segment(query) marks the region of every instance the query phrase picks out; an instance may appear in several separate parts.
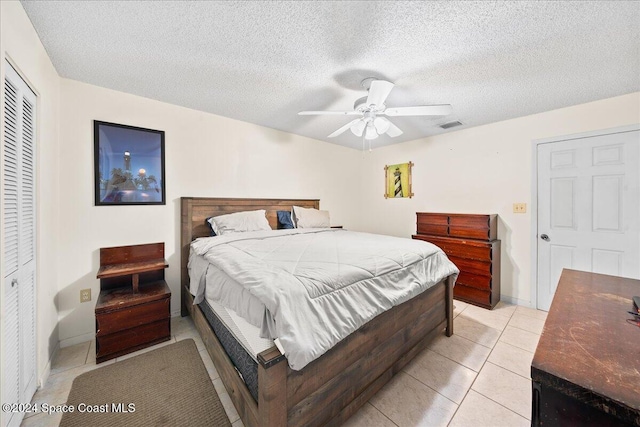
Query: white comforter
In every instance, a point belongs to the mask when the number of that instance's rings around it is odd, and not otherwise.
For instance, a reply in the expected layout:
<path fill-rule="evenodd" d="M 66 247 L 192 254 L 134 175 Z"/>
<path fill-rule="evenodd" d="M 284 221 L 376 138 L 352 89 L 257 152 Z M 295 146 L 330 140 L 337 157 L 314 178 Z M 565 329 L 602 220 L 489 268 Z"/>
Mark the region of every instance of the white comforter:
<path fill-rule="evenodd" d="M 219 280 L 221 274 L 229 280 L 215 281 L 216 292 L 206 292 L 220 303 L 233 309 L 241 316 L 261 329 L 261 336 L 265 338 L 278 338 L 292 369 L 299 370 L 323 354 L 341 340 L 379 314 L 416 296 L 449 275 L 456 275 L 460 272 L 438 247 L 422 241 L 334 229 L 296 229 L 286 230 L 250 232 L 196 239 L 191 245 L 192 256 L 190 264 L 192 291 L 197 297 L 195 301 L 199 302 L 204 294 L 206 269 L 194 267 L 194 255 L 201 255 L 219 271 L 215 274 Z"/>

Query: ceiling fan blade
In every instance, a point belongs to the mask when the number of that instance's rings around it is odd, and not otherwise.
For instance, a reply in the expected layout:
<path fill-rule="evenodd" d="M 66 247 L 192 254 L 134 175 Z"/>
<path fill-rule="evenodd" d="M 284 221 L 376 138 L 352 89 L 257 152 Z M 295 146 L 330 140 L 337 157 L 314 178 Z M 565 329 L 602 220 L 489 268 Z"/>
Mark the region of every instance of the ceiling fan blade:
<path fill-rule="evenodd" d="M 409 107 L 387 108 L 384 112 L 385 115 L 390 116 L 445 116 L 451 114 L 452 110 L 452 106 L 448 104 L 441 105 L 415 106 Z"/>
<path fill-rule="evenodd" d="M 403 134 L 403 131 L 389 121 L 389 127 L 386 133 L 388 135 L 391 137 L 396 137 Z"/>
<path fill-rule="evenodd" d="M 337 136 L 341 134 L 352 127 L 354 125 L 362 119 L 355 119 L 348 123 L 329 135 L 328 134 L 328 138 L 332 138 Z"/>
<path fill-rule="evenodd" d="M 375 80 L 372 81 L 369 89 L 369 93 L 367 99 L 367 105 L 371 105 L 382 106 L 395 84 L 382 80 Z"/>
<path fill-rule="evenodd" d="M 361 113 L 357 111 L 302 111 L 297 114 L 300 115 L 359 115 L 363 113 Z"/>

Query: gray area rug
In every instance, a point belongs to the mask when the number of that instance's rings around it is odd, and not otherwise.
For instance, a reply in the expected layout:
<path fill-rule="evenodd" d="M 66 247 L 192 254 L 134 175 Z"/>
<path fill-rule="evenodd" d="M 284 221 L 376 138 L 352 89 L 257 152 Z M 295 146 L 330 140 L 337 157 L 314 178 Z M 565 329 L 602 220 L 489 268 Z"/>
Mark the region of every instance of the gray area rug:
<path fill-rule="evenodd" d="M 82 374 L 73 381 L 67 404 L 76 407 L 74 413 L 64 413 L 60 426 L 64 427 L 163 426 L 231 426 L 193 340 L 189 339 L 157 349 L 153 351 Z M 79 412 L 81 407 L 85 408 L 85 412 Z M 86 410 L 94 409 L 93 413 Z"/>

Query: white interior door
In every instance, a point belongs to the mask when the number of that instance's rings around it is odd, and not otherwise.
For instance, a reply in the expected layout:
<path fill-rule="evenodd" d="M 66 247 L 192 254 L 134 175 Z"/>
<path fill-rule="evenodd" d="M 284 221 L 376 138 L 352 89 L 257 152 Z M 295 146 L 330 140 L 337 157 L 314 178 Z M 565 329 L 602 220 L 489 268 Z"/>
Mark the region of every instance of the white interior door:
<path fill-rule="evenodd" d="M 4 309 L 2 369 L 3 378 L 2 389 L 3 403 L 29 403 L 36 389 L 35 288 L 36 284 L 35 185 L 35 128 L 36 96 L 19 76 L 9 63 L 5 62 L 3 138 L 2 185 L 3 287 Z M 24 414 L 5 412 L 3 416 L 4 425 L 19 426 Z"/>
<path fill-rule="evenodd" d="M 538 226 L 537 307 L 548 311 L 552 301 L 562 269 L 566 268 L 640 279 L 640 173 L 640 130 L 632 131 L 539 144 L 537 150 Z"/>

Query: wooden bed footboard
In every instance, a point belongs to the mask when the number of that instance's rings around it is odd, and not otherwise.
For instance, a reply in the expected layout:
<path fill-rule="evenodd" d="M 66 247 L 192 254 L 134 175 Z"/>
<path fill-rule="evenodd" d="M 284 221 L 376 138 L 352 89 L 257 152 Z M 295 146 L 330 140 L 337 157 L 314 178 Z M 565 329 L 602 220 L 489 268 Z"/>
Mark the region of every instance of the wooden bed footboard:
<path fill-rule="evenodd" d="M 352 415 L 437 336 L 444 333 L 448 336 L 453 335 L 453 280 L 450 276 L 414 298 L 379 315 L 343 340 L 322 356 L 299 371 L 290 370 L 285 358 L 275 346 L 258 355 L 258 403 L 251 395 L 198 306 L 193 304 L 193 298 L 189 291 L 187 270 L 188 247 L 194 236 L 193 230 L 202 215 L 194 219 L 194 206 L 201 204 L 210 207 L 214 200 L 241 200 L 251 204 L 252 199 L 182 199 L 182 253 L 183 257 L 182 314 L 191 316 L 210 356 L 245 426 L 250 427 L 270 427 L 340 425 Z M 279 208 L 301 201 L 281 200 L 270 200 Z M 317 205 L 318 201 L 307 201 L 308 203 Z M 266 202 L 262 199 L 254 204 Z"/>
<path fill-rule="evenodd" d="M 452 281 L 449 277 L 422 294 L 378 316 L 342 341 L 323 356 L 299 371 L 291 370 L 284 357 L 275 346 L 258 355 L 259 402 L 255 402 L 198 306 L 193 305 L 193 298 L 187 288 L 183 288 L 183 301 L 242 420 L 247 427 L 340 425 L 352 415 L 438 335 L 445 333 L 449 337 L 453 332 Z"/>

